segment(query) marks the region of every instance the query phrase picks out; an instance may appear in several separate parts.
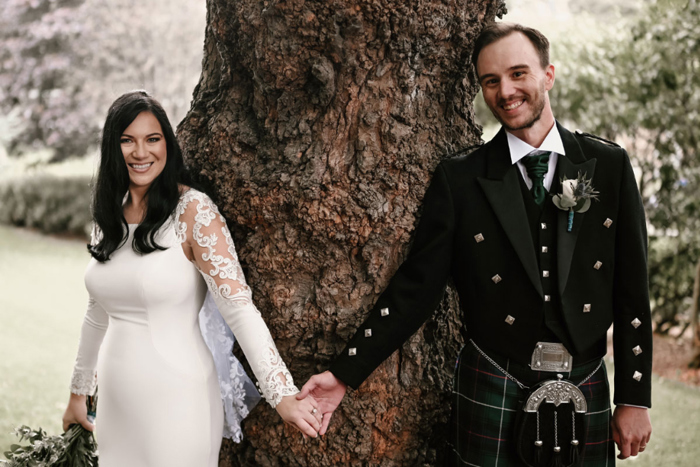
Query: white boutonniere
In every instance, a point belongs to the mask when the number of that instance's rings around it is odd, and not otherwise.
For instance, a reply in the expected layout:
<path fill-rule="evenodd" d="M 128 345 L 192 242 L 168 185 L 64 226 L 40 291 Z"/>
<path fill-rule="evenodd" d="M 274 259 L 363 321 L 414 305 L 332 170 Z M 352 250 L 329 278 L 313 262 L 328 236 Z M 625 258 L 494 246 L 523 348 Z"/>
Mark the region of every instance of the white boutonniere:
<path fill-rule="evenodd" d="M 579 173 L 576 179 L 562 179 L 562 193 L 553 196 L 552 200 L 556 207 L 562 210 L 569 212 L 568 219 L 567 231 L 571 232 L 573 227 L 574 213 L 585 213 L 590 207 L 592 200 L 597 200 L 599 192 L 594 190 L 591 179 L 586 178 L 586 174 Z"/>

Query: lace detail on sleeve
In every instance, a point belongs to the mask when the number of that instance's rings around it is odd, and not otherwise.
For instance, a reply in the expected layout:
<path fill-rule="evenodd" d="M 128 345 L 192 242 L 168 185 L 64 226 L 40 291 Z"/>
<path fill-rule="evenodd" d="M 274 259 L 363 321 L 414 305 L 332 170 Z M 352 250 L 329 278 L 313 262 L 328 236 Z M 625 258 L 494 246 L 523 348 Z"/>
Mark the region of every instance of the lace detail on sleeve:
<path fill-rule="evenodd" d="M 183 195 L 177 210 L 178 221 L 177 228 L 178 240 L 182 242 L 189 240 L 193 249 L 195 262 L 221 314 L 239 342 L 258 380 L 258 384 L 265 398 L 272 407 L 276 406 L 284 396 L 293 395 L 299 392 L 276 347 L 259 311 L 253 303 L 251 291 L 246 283 L 231 236 L 224 218 L 210 199 L 202 193 L 191 189 Z"/>
<path fill-rule="evenodd" d="M 70 387 L 70 391 L 75 394 L 82 395 L 90 395 L 94 394 L 97 383 L 96 369 L 98 352 L 107 329 L 108 325 L 108 316 L 102 307 L 91 297 L 88 302 L 86 314 L 83 322 L 76 360 L 73 371 Z"/>
<path fill-rule="evenodd" d="M 77 355 L 71 379 L 70 392 L 79 395 L 94 395 L 97 383 L 96 369 L 98 353 L 108 325 L 108 316 L 102 307 L 98 304 L 94 298 L 90 297 L 82 326 Z M 98 226 L 93 224 L 91 235 L 90 244 L 94 246 L 102 239 L 102 233 Z"/>
<path fill-rule="evenodd" d="M 95 370 L 84 370 L 80 371 L 74 368 L 71 380 L 70 390 L 72 394 L 81 395 L 93 395 L 97 384 L 97 376 Z"/>

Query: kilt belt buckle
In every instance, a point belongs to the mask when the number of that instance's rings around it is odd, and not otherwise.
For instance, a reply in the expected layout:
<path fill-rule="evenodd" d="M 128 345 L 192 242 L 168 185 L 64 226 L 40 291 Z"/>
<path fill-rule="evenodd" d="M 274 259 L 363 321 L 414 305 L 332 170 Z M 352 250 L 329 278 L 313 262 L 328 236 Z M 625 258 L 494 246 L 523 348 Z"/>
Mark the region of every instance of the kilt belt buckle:
<path fill-rule="evenodd" d="M 530 368 L 537 371 L 554 372 L 562 373 L 571 371 L 573 364 L 573 357 L 567 350 L 564 345 L 560 343 L 538 342 L 532 355 Z"/>

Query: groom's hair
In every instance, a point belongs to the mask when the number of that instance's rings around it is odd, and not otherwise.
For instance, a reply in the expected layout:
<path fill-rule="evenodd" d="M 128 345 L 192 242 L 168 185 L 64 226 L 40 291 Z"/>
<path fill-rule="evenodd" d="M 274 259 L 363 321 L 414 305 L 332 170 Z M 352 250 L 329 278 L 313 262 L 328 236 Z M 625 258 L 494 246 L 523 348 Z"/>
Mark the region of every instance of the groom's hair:
<path fill-rule="evenodd" d="M 493 23 L 484 28 L 476 40 L 472 54 L 472 63 L 476 68 L 478 58 L 483 48 L 499 40 L 517 32 L 521 33 L 527 37 L 533 45 L 539 56 L 541 67 L 545 68 L 550 64 L 549 55 L 549 49 L 550 45 L 548 39 L 538 30 L 515 23 L 508 23 L 500 22 L 498 23 Z"/>

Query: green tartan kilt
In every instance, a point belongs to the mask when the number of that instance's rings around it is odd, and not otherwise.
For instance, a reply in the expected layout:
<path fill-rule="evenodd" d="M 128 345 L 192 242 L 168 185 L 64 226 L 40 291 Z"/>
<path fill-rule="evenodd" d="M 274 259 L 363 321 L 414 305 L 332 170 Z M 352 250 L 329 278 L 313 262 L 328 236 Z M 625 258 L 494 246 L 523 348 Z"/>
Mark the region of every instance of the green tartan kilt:
<path fill-rule="evenodd" d="M 472 466 L 487 467 L 522 467 L 523 463 L 515 451 L 514 435 L 516 414 L 520 404 L 528 393 L 508 378 L 477 351 L 470 341 L 461 350 L 455 370 L 449 440 L 446 465 L 450 467 Z M 588 381 L 579 387 L 586 397 L 588 408 L 585 418 L 586 428 L 585 446 L 583 450 L 580 465 L 587 467 L 611 467 L 615 465 L 615 449 L 610 425 L 611 413 L 609 387 L 605 364 Z M 556 373 L 533 371 L 527 366 L 485 351 L 489 356 L 524 385 L 531 387 L 544 380 L 556 378 Z M 597 360 L 581 365 L 574 365 L 574 370 L 563 376 L 576 384 L 586 378 L 600 364 Z"/>

